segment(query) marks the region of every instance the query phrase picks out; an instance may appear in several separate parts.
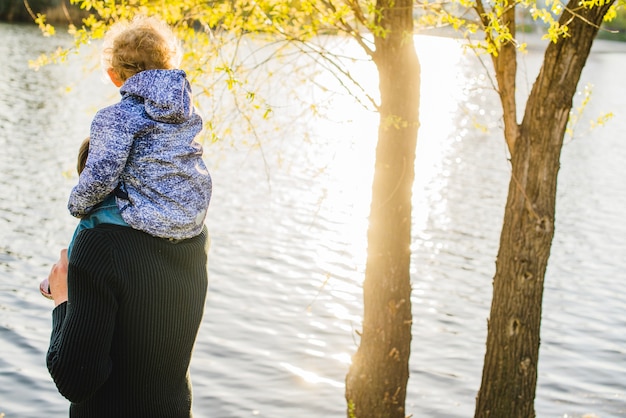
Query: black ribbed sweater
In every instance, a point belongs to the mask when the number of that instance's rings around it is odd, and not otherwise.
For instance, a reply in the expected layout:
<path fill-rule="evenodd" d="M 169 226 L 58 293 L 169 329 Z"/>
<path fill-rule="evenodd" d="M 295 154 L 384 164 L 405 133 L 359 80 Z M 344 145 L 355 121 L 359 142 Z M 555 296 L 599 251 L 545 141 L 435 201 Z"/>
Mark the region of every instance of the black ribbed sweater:
<path fill-rule="evenodd" d="M 206 227 L 199 236 L 175 243 L 126 227 L 105 224 L 81 232 L 76 239 L 68 269 L 68 301 L 56 307 L 53 312 L 53 328 L 47 358 L 48 369 L 60 393 L 71 401 L 70 417 L 140 417 L 191 417 L 192 393 L 188 370 L 192 351 L 203 314 L 208 284 L 207 271 L 208 237 Z"/>

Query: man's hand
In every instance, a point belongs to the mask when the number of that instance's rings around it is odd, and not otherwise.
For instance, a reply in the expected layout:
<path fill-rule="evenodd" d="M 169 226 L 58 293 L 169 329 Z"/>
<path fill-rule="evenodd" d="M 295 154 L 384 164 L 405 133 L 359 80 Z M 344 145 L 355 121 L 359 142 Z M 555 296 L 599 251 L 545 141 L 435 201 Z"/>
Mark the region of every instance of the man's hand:
<path fill-rule="evenodd" d="M 60 253 L 59 259 L 52 267 L 48 278 L 50 289 L 55 306 L 67 301 L 68 297 L 67 284 L 68 262 L 67 253 L 67 249 L 63 249 Z"/>

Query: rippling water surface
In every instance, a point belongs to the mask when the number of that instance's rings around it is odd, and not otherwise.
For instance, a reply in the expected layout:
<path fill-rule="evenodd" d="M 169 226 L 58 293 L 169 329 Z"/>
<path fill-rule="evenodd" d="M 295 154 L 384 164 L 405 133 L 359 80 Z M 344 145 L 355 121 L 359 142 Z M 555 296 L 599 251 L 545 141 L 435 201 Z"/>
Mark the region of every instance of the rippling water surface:
<path fill-rule="evenodd" d="M 345 97 L 334 97 L 333 121 L 311 123 L 262 138 L 264 160 L 259 151 L 206 144 L 206 159 L 214 176 L 215 190 L 207 223 L 213 238 L 209 264 L 210 290 L 192 365 L 196 417 L 345 417 L 344 380 L 360 326 L 366 229 L 377 119 Z M 504 144 L 499 135 L 496 96 L 487 88 L 488 80 L 478 77 L 480 66 L 450 39 L 417 37 L 422 66 L 422 108 L 416 171 L 412 276 L 414 323 L 407 410 L 416 417 L 471 417 L 480 382 L 493 275 L 509 173 Z M 68 404 L 56 391 L 43 362 L 49 337 L 51 304 L 39 295 L 36 287 L 67 242 L 76 224 L 64 207 L 74 181 L 76 147 L 87 134 L 94 111 L 117 100 L 117 93 L 95 73 L 87 73 L 80 62 L 30 71 L 25 61 L 55 46 L 56 39 L 42 39 L 34 28 L 0 24 L 0 213 L 0 411 L 10 418 L 66 417 Z M 538 417 L 626 417 L 626 225 L 624 221 L 626 149 L 626 98 L 614 75 L 626 65 L 626 49 L 614 44 L 599 43 L 588 61 L 580 87 L 593 82 L 593 98 L 573 139 L 564 147 L 559 181 L 556 231 L 546 282 L 536 408 Z M 522 66 L 521 91 L 533 81 L 541 55 L 532 49 Z M 586 121 L 609 111 L 616 115 L 607 126 L 588 131 Z M 364 78 L 372 69 L 359 67 Z"/>

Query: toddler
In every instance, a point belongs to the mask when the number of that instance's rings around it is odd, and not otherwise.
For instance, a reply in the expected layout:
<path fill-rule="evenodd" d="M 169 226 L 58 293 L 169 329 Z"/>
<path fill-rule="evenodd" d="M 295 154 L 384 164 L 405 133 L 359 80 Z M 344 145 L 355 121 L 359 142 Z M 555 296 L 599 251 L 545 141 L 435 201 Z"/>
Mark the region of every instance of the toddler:
<path fill-rule="evenodd" d="M 68 208 L 73 217 L 84 217 L 112 192 L 122 218 L 128 225 L 157 237 L 179 240 L 194 237 L 202 231 L 212 191 L 212 180 L 202 159 L 202 146 L 194 140 L 202 128 L 202 119 L 195 111 L 192 101 L 191 88 L 184 71 L 177 69 L 181 54 L 179 43 L 168 26 L 155 18 L 139 17 L 128 23 L 116 23 L 104 37 L 103 64 L 110 79 L 120 89 L 121 101 L 97 112 L 91 124 L 89 151 L 84 169 L 69 197 Z"/>
<path fill-rule="evenodd" d="M 202 128 L 202 118 L 195 112 L 190 85 L 183 70 L 177 69 L 181 56 L 180 44 L 169 27 L 156 18 L 138 17 L 130 22 L 114 24 L 104 37 L 102 61 L 109 78 L 120 89 L 121 101 L 98 111 L 92 122 L 89 138 L 83 142 L 78 159 L 79 180 L 69 196 L 68 209 L 72 215 L 81 218 L 68 249 L 69 257 L 76 235 L 82 230 L 104 222 L 125 225 L 174 242 L 199 235 L 202 231 L 212 192 L 212 179 L 202 159 L 202 146 L 194 140 Z M 50 297 L 47 279 L 40 284 L 40 290 L 45 297 Z"/>

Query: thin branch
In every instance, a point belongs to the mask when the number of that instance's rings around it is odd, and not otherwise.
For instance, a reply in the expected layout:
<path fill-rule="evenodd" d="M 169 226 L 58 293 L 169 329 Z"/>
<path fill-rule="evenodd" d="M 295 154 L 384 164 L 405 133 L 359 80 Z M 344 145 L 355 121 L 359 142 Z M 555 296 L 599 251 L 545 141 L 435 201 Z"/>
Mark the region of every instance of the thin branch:
<path fill-rule="evenodd" d="M 340 18 L 340 22 L 343 28 L 338 28 L 343 30 L 355 39 L 364 50 L 368 56 L 373 57 L 374 55 L 374 50 L 368 45 L 365 42 L 359 31 L 353 28 L 344 18 Z M 346 3 L 354 13 L 356 20 L 366 26 L 367 26 L 367 20 L 363 14 L 359 4 L 353 0 L 346 0 Z M 331 0 L 321 1 L 324 4 L 335 13 L 337 12 L 336 8 Z M 321 11 L 316 7 L 317 11 L 321 13 Z"/>
<path fill-rule="evenodd" d="M 368 108 L 362 101 L 344 81 L 340 75 L 348 79 L 354 87 L 358 88 L 361 93 L 363 93 L 373 107 L 377 110 L 379 109 L 379 105 L 375 101 L 367 92 L 365 88 L 351 75 L 349 71 L 343 68 L 336 60 L 337 56 L 335 55 L 329 54 L 322 50 L 316 50 L 311 43 L 301 42 L 302 47 L 301 50 L 309 55 L 314 54 L 313 56 L 321 58 L 321 60 L 313 59 L 318 63 L 335 75 L 340 84 L 345 90 L 349 94 L 357 100 L 363 107 Z M 309 51 L 306 50 L 308 46 Z"/>
<path fill-rule="evenodd" d="M 584 9 L 584 7 L 579 7 L 574 10 L 569 8 L 565 5 L 563 5 L 564 9 L 565 10 L 569 12 L 572 16 L 578 18 L 589 25 L 599 30 L 601 29 L 600 25 L 594 23 L 590 21 L 586 18 L 577 12 L 577 10 Z M 613 33 L 617 33 L 620 31 L 609 31 L 609 32 Z M 572 21 L 571 19 L 567 22 L 569 23 Z"/>
<path fill-rule="evenodd" d="M 27 11 L 33 20 L 36 20 L 37 18 L 37 16 L 35 15 L 28 2 L 28 0 L 23 0 L 24 5 Z"/>

